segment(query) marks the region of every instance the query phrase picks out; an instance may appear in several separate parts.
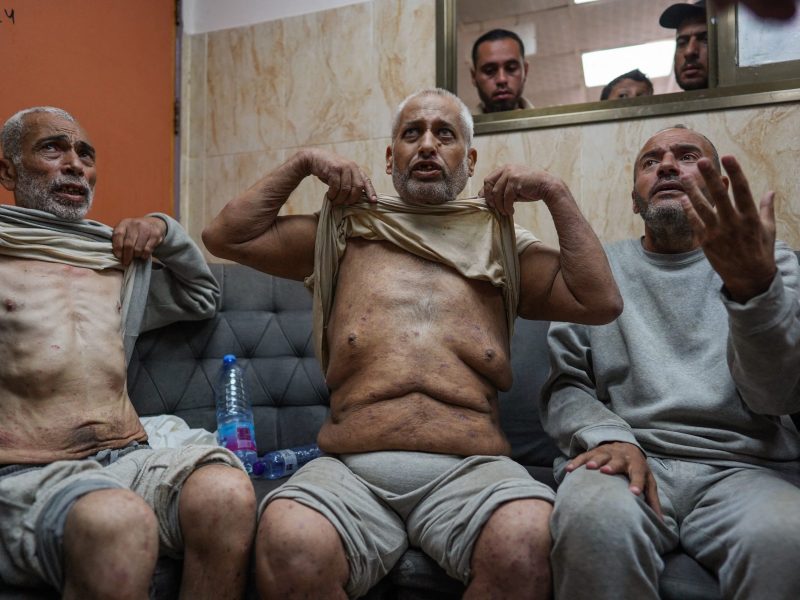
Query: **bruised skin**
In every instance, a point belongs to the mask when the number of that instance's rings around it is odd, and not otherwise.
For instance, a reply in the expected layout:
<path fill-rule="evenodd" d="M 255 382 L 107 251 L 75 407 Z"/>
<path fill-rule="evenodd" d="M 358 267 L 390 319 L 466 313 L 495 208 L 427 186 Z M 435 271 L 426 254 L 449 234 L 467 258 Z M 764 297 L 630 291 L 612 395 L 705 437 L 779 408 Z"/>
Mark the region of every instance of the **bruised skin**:
<path fill-rule="evenodd" d="M 43 463 L 86 456 L 108 447 L 119 447 L 135 440 L 144 441 L 146 436 L 126 393 L 126 373 L 121 332 L 120 294 L 122 278 L 121 271 L 96 271 L 59 264 L 1 256 L 0 261 L 0 369 L 0 463 Z"/>
<path fill-rule="evenodd" d="M 331 415 L 318 435 L 321 448 L 334 454 L 386 450 L 410 450 L 462 455 L 507 453 L 510 448 L 499 426 L 497 391 L 511 386 L 508 333 L 501 290 L 486 282 L 465 279 L 450 267 L 416 257 L 387 243 L 350 239 L 340 264 L 335 299 L 327 331 L 330 354 L 327 382 L 331 390 Z"/>

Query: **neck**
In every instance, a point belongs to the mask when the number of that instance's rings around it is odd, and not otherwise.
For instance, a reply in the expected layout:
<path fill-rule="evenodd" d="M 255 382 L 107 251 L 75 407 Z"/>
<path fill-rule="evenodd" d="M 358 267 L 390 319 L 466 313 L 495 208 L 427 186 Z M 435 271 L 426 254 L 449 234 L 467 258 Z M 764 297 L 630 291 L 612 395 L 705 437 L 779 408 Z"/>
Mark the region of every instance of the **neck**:
<path fill-rule="evenodd" d="M 642 244 L 645 250 L 656 253 L 671 254 L 685 253 L 694 250 L 700 246 L 700 242 L 691 230 L 687 231 L 679 227 L 668 227 L 661 230 L 654 230 L 646 226 Z"/>

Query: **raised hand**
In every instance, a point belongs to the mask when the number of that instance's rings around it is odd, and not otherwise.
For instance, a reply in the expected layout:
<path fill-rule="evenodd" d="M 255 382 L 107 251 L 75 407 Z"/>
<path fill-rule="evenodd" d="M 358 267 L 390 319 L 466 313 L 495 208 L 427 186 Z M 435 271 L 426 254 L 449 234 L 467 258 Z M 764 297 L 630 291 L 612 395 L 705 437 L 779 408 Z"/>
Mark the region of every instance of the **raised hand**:
<path fill-rule="evenodd" d="M 529 202 L 539 200 L 548 201 L 556 189 L 567 187 L 559 179 L 546 172 L 522 165 L 506 165 L 495 170 L 486 177 L 481 194 L 485 199 L 488 206 L 494 208 L 503 215 L 513 215 L 515 202 L 522 201 Z"/>
<path fill-rule="evenodd" d="M 714 169 L 709 159 L 703 158 L 696 163 L 707 188 L 705 193 L 687 177 L 682 177 L 681 181 L 688 196 L 682 200 L 683 209 L 711 265 L 720 276 L 731 298 L 742 303 L 763 292 L 768 288 L 777 271 L 774 255 L 775 237 L 774 192 L 767 192 L 762 198 L 758 209 L 755 205 L 748 182 L 739 164 L 733 156 L 723 156 L 721 162 L 730 178 L 733 195 L 732 202 L 722 175 Z"/>
<path fill-rule="evenodd" d="M 644 494 L 647 503 L 663 520 L 663 516 L 657 491 L 657 483 L 647 463 L 645 456 L 638 446 L 625 442 L 611 442 L 596 447 L 575 457 L 567 464 L 566 469 L 568 473 L 584 465 L 589 471 L 598 469 L 603 473 L 611 475 L 622 474 L 627 476 L 630 482 L 629 489 L 636 495 Z"/>
<path fill-rule="evenodd" d="M 126 268 L 134 258 L 149 259 L 157 246 L 163 241 L 167 231 L 167 225 L 165 221 L 157 217 L 124 218 L 114 229 L 112 236 L 112 252 Z"/>
<path fill-rule="evenodd" d="M 371 181 L 358 164 L 327 151 L 318 149 L 309 150 L 308 162 L 310 174 L 315 176 L 328 185 L 327 197 L 334 205 L 345 204 L 352 204 L 364 201 L 377 202 L 377 196 Z"/>

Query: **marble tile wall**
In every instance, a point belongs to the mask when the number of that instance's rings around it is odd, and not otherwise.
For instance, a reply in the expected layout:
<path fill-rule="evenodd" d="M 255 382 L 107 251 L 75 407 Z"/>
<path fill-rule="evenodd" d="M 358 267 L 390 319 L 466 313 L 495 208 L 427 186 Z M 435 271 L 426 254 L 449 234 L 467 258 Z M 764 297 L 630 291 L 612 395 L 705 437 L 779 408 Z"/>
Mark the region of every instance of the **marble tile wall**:
<path fill-rule="evenodd" d="M 181 220 L 198 242 L 202 228 L 224 204 L 288 158 L 302 145 L 329 148 L 360 163 L 372 175 L 377 191 L 392 192 L 391 178 L 384 173 L 384 158 L 394 106 L 411 91 L 435 85 L 435 6 L 430 0 L 377 0 L 302 16 L 184 38 L 181 173 Z M 644 141 L 658 129 L 680 122 L 707 135 L 723 154 L 735 154 L 743 164 L 756 196 L 769 188 L 777 191 L 776 212 L 779 237 L 800 249 L 800 104 L 781 105 L 482 136 L 475 139 L 478 156 L 477 171 L 465 193 L 475 194 L 484 178 L 495 166 L 510 162 L 535 165 L 562 177 L 570 186 L 582 210 L 603 241 L 641 235 L 641 220 L 631 210 L 632 161 Z M 545 207 L 535 203 L 518 207 L 516 220 L 552 245 L 558 241 Z M 309 178 L 298 188 L 284 208 L 284 214 L 308 213 L 317 210 L 325 187 Z"/>

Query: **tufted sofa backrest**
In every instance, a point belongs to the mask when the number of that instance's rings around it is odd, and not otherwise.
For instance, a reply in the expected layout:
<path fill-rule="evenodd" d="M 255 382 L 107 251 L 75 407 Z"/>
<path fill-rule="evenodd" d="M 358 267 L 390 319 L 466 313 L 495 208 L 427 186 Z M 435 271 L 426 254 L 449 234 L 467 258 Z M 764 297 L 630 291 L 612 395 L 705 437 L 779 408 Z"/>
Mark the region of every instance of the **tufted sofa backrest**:
<path fill-rule="evenodd" d="M 214 391 L 223 355 L 234 353 L 244 368 L 246 388 L 252 401 L 258 448 L 260 452 L 313 442 L 327 414 L 328 394 L 320 368 L 314 356 L 311 335 L 311 296 L 301 283 L 269 276 L 244 266 L 212 264 L 211 269 L 221 288 L 222 296 L 221 309 L 213 319 L 197 322 L 182 322 L 141 334 L 138 340 L 128 370 L 129 395 L 141 417 L 166 413 L 178 415 L 192 427 L 216 430 Z"/>

